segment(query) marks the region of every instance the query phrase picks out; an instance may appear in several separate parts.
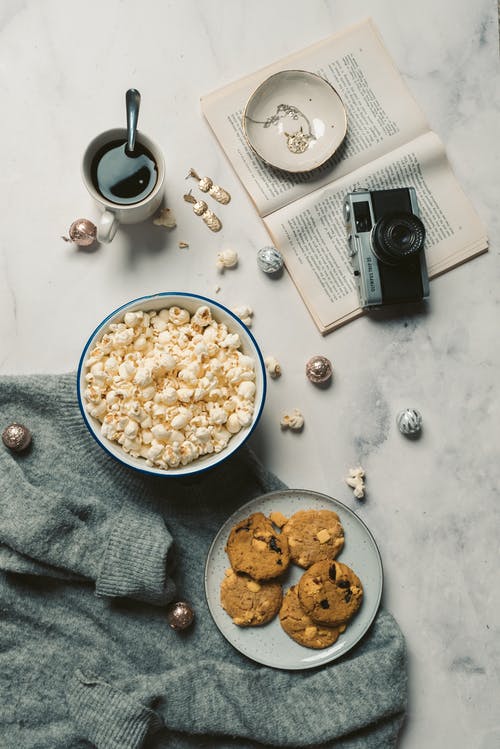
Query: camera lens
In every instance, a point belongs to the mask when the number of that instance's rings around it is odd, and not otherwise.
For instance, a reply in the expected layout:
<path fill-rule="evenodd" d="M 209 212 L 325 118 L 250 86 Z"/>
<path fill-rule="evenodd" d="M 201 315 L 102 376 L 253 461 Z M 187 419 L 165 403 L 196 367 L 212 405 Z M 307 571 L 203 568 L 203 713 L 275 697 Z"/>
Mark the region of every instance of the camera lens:
<path fill-rule="evenodd" d="M 373 251 L 381 262 L 393 265 L 401 264 L 413 258 L 423 249 L 425 238 L 425 228 L 421 220 L 414 213 L 390 213 L 377 222 L 373 230 L 372 239 Z"/>

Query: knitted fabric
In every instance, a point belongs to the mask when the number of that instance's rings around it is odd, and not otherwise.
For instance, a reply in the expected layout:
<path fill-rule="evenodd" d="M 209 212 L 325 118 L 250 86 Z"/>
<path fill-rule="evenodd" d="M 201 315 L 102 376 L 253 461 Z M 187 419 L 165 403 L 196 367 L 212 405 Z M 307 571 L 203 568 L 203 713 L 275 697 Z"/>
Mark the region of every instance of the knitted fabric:
<path fill-rule="evenodd" d="M 382 609 L 363 640 L 344 657 L 317 669 L 291 672 L 268 668 L 247 659 L 227 642 L 212 621 L 204 595 L 204 567 L 208 549 L 220 525 L 241 505 L 260 494 L 284 487 L 245 447 L 217 468 L 186 479 L 147 477 L 124 467 L 104 453 L 87 432 L 77 406 L 75 374 L 52 376 L 0 377 L 0 429 L 14 420 L 25 424 L 33 433 L 32 448 L 16 455 L 0 445 L 0 728 L 2 746 L 18 749 L 69 749 L 95 746 L 101 749 L 172 748 L 248 749 L 261 746 L 351 749 L 388 749 L 395 746 L 406 708 L 406 659 L 403 637 L 394 619 Z M 196 612 L 195 624 L 183 633 L 176 632 L 166 624 L 165 605 L 175 597 L 191 602 Z"/>

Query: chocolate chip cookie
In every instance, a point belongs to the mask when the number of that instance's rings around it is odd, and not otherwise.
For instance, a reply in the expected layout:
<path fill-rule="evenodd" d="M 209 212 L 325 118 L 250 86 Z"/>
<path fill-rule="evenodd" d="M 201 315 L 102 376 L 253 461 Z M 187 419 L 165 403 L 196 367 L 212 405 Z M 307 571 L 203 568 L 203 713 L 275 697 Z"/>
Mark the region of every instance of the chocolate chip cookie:
<path fill-rule="evenodd" d="M 236 571 L 246 573 L 256 580 L 267 580 L 278 576 L 286 570 L 290 561 L 288 542 L 286 536 L 276 534 L 273 524 L 263 513 L 257 512 L 246 518 L 233 527 L 229 535 L 226 549 L 232 568 Z"/>
<path fill-rule="evenodd" d="M 329 626 L 335 626 L 347 622 L 358 610 L 362 602 L 363 594 L 363 588 L 361 582 L 353 570 L 346 565 L 335 561 L 324 560 L 313 564 L 302 576 L 298 584 L 298 595 L 301 605 L 314 621 Z"/>
<path fill-rule="evenodd" d="M 320 649 L 328 647 L 334 643 L 345 629 L 347 625 L 343 624 L 337 627 L 330 627 L 314 622 L 301 606 L 298 596 L 297 590 L 297 586 L 292 586 L 287 592 L 284 597 L 279 614 L 280 622 L 283 629 L 294 641 L 303 646 L 316 649 Z"/>
<path fill-rule="evenodd" d="M 221 584 L 220 598 L 222 606 L 233 620 L 234 624 L 242 627 L 263 625 L 275 617 L 280 608 L 282 600 L 282 585 L 274 580 L 266 581 L 257 581 L 243 573 L 238 573 L 231 569 L 228 569 Z"/>
<path fill-rule="evenodd" d="M 282 529 L 282 533 L 287 537 L 290 549 L 290 555 L 293 562 L 304 568 L 308 568 L 313 564 L 319 561 L 336 558 L 344 546 L 344 532 L 338 515 L 330 510 L 300 510 L 290 517 Z"/>

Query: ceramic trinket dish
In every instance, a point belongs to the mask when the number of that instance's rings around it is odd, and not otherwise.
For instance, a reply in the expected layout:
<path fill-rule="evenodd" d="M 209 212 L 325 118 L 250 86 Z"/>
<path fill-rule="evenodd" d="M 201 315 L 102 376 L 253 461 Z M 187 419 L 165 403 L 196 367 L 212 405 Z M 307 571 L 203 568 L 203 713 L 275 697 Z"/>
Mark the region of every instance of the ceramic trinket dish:
<path fill-rule="evenodd" d="M 250 96 L 243 114 L 243 130 L 248 143 L 254 152 L 263 160 L 270 165 L 288 172 L 306 172 L 316 169 L 331 158 L 344 140 L 347 129 L 347 116 L 341 97 L 328 81 L 312 72 L 300 70 L 283 70 L 267 78 Z"/>

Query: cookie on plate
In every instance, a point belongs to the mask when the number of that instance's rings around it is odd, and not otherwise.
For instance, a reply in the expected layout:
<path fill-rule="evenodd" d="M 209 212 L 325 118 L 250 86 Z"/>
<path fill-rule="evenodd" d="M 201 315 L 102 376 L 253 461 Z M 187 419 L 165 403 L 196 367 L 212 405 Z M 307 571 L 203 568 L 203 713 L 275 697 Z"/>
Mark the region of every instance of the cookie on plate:
<path fill-rule="evenodd" d="M 330 510 L 310 510 L 298 510 L 290 517 L 282 529 L 282 533 L 287 537 L 290 549 L 290 555 L 293 562 L 304 568 L 308 568 L 313 564 L 319 561 L 336 558 L 344 546 L 344 531 L 337 513 Z"/>
<path fill-rule="evenodd" d="M 292 586 L 285 595 L 279 613 L 279 617 L 282 628 L 294 641 L 303 646 L 316 649 L 323 649 L 335 643 L 339 636 L 346 628 L 345 624 L 334 627 L 330 627 L 314 622 L 302 607 L 299 600 L 296 586 Z"/>
<path fill-rule="evenodd" d="M 231 569 L 228 569 L 221 584 L 220 598 L 222 606 L 233 620 L 234 624 L 242 627 L 253 626 L 259 626 L 265 624 L 275 617 L 280 608 L 282 600 L 282 585 L 275 580 L 265 581 L 257 581 L 243 573 L 238 573 Z"/>
<path fill-rule="evenodd" d="M 290 557 L 287 538 L 275 532 L 273 524 L 263 513 L 257 512 L 244 519 L 231 529 L 227 544 L 226 549 L 232 568 L 236 571 L 245 573 L 258 580 L 265 580 L 274 578 L 283 573 L 289 565 Z"/>
<path fill-rule="evenodd" d="M 298 594 L 301 605 L 314 621 L 330 626 L 336 626 L 350 620 L 358 610 L 362 602 L 363 594 L 363 588 L 360 580 L 351 568 L 341 562 L 325 560 L 313 564 L 302 576 L 298 584 Z"/>

